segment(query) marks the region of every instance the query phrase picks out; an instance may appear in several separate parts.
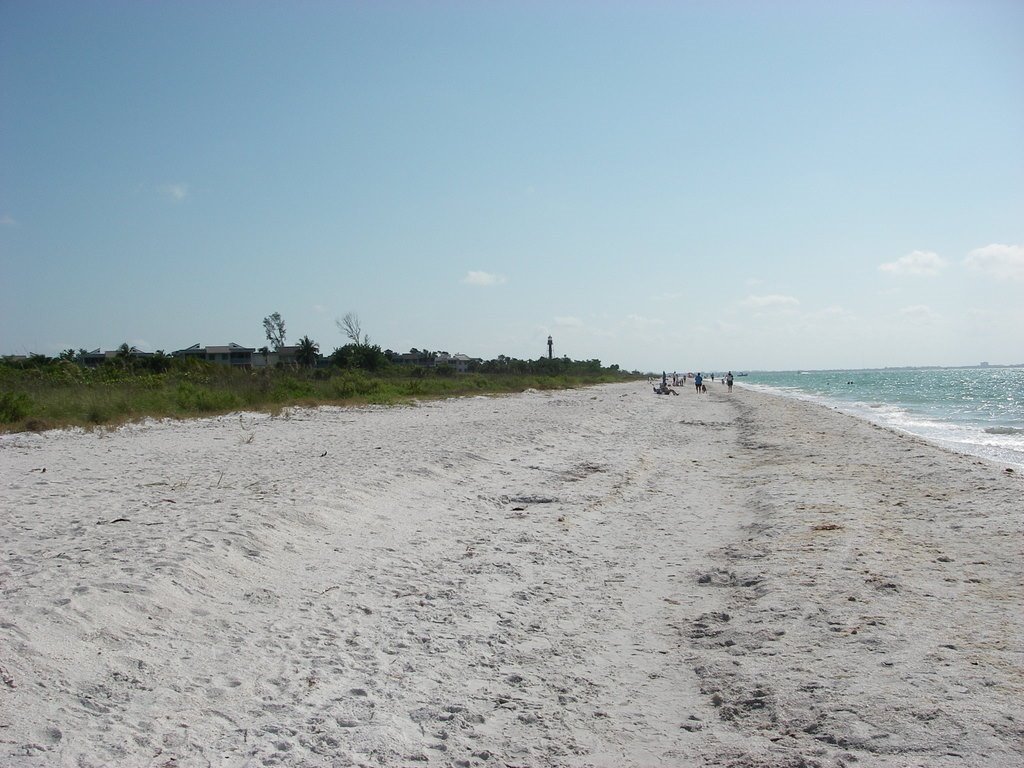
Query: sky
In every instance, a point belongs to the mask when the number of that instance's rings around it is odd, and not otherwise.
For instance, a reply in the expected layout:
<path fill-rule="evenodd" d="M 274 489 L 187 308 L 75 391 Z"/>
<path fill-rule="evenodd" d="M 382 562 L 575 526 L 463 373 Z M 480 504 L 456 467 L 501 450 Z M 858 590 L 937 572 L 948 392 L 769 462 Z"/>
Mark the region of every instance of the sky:
<path fill-rule="evenodd" d="M 308 334 L 325 354 L 347 342 L 336 321 L 354 311 L 371 342 L 402 353 L 414 347 L 482 357 L 539 358 L 552 335 L 555 355 L 646 371 L 807 369 L 1024 362 L 1024 4 L 1016 0 L 805 2 L 794 0 L 687 2 L 426 2 L 0 0 L 0 354 L 56 354 L 64 348 L 114 349 L 124 341 L 147 351 L 222 344 L 265 345 L 262 318 L 279 311 L 291 344 Z"/>

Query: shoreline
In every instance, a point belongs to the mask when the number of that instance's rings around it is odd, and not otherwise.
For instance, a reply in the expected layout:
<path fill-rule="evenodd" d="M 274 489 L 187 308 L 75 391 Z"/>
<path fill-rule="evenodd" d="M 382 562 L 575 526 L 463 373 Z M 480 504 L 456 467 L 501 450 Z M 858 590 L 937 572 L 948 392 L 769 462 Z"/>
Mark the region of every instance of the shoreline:
<path fill-rule="evenodd" d="M 1 506 L 9 536 L 0 573 L 0 759 L 23 765 L 498 765 L 635 766 L 660 764 L 941 766 L 1018 763 L 1024 759 L 1024 603 L 1020 475 L 824 407 L 746 389 L 655 398 L 644 381 L 576 390 L 438 401 L 387 409 L 322 408 L 276 417 L 255 414 L 130 426 L 108 433 L 48 433 L 0 439 Z"/>
<path fill-rule="evenodd" d="M 955 381 L 918 378 L 937 372 L 961 371 L 965 369 L 900 369 L 905 373 L 913 375 L 913 380 L 899 381 L 893 389 L 892 380 L 871 382 L 863 376 L 884 372 L 877 370 L 838 372 L 817 372 L 818 379 L 809 374 L 809 380 L 789 374 L 763 375 L 742 384 L 761 392 L 806 400 L 892 430 L 924 439 L 954 453 L 979 458 L 1024 472 L 1024 435 L 1019 406 L 1012 406 L 1013 394 L 1018 389 L 1012 381 Z M 957 387 L 977 386 L 979 398 L 963 409 L 949 397 L 949 391 Z M 829 375 L 841 373 L 852 379 L 844 383 L 819 378 L 822 373 Z M 1007 399 L 1006 408 L 986 407 L 985 402 L 996 402 L 1001 398 Z M 1000 369 L 979 368 L 990 374 Z"/>
<path fill-rule="evenodd" d="M 877 418 L 872 419 L 870 413 L 855 407 L 856 403 L 833 399 L 808 392 L 790 392 L 767 385 L 758 384 L 748 389 L 772 397 L 782 397 L 808 403 L 815 407 L 838 413 L 864 423 L 887 431 L 894 435 L 909 437 L 926 443 L 940 450 L 952 455 L 981 461 L 1003 469 L 1010 467 L 1016 472 L 1024 471 L 1024 457 L 1018 459 L 1004 455 L 994 457 L 979 453 L 981 449 L 978 445 L 950 439 L 942 439 L 918 433 L 906 427 L 895 426 Z M 1019 434 L 1016 429 L 1011 432 L 991 431 L 1000 427 L 982 429 L 988 434 Z"/>

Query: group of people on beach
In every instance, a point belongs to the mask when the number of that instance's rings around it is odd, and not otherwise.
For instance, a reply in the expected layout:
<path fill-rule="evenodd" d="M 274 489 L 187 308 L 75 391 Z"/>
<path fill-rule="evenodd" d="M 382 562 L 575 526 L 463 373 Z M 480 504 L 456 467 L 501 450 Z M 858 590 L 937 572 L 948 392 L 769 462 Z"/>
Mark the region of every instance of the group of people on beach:
<path fill-rule="evenodd" d="M 660 385 L 654 387 L 655 394 L 679 394 L 672 388 L 680 385 L 680 378 L 677 373 L 673 373 L 671 387 L 668 383 L 667 373 L 663 371 L 662 381 Z M 697 372 L 693 377 L 695 390 L 698 394 L 707 393 L 707 387 L 704 382 L 704 378 L 701 372 Z M 730 370 L 725 377 L 721 379 L 722 383 L 726 385 L 730 393 L 732 391 L 733 383 L 733 375 Z M 689 377 L 689 374 L 682 376 L 683 382 Z M 713 373 L 709 375 L 712 382 L 715 377 Z"/>

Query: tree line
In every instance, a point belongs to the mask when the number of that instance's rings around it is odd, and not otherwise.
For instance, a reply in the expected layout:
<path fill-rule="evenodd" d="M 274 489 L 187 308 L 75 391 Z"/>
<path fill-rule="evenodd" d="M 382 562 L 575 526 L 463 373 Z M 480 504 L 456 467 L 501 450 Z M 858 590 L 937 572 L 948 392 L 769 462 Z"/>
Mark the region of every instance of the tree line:
<path fill-rule="evenodd" d="M 446 351 L 413 348 L 407 353 L 399 353 L 372 343 L 369 335 L 364 332 L 358 314 L 350 312 L 335 322 L 348 342 L 321 358 L 319 344 L 306 335 L 297 340 L 291 358 L 295 363 L 278 363 L 278 367 L 314 369 L 324 367 L 379 373 L 402 370 L 415 377 L 456 375 L 454 367 L 443 362 L 452 356 Z M 578 361 L 566 357 L 550 358 L 542 356 L 534 360 L 499 355 L 492 360 L 472 360 L 466 363 L 468 373 L 531 375 L 584 375 L 619 371 L 618 364 L 604 368 L 598 359 Z M 100 363 L 101 368 L 154 373 L 188 369 L 200 365 L 214 365 L 203 361 L 176 357 L 160 349 L 153 353 L 140 354 L 126 342 L 117 349 L 116 354 Z M 285 348 L 287 335 L 286 323 L 278 311 L 263 318 L 263 328 L 268 344 L 255 351 L 266 359 Z M 55 358 L 33 353 L 23 360 L 2 360 L 9 367 L 28 369 L 47 367 L 57 363 L 82 363 L 88 352 L 84 349 L 65 349 Z"/>

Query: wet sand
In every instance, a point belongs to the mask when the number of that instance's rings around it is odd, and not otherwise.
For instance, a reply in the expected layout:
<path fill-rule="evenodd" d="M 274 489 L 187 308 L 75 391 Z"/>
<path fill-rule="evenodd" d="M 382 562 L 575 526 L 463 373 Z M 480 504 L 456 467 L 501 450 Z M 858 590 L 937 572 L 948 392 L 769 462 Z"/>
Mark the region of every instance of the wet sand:
<path fill-rule="evenodd" d="M 1024 764 L 1024 484 L 1020 473 L 928 445 L 821 407 L 713 383 L 707 395 L 654 396 L 645 383 L 386 408 L 298 410 L 280 417 L 246 414 L 187 422 L 145 423 L 110 432 L 55 432 L 0 437 L 0 764 L 18 766 L 734 766 L 1005 766 Z"/>

